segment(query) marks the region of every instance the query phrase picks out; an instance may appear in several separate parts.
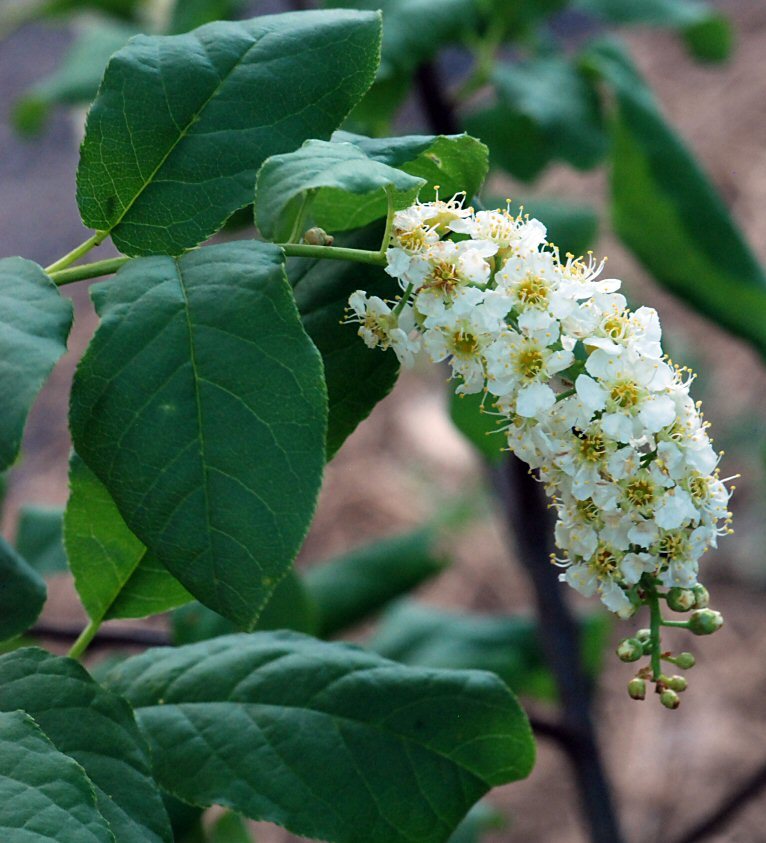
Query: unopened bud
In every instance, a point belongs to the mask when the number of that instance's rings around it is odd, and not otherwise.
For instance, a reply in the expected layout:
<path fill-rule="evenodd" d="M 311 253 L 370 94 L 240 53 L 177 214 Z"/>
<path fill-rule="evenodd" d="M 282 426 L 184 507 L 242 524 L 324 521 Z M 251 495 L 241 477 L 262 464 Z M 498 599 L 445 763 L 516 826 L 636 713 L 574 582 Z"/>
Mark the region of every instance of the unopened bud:
<path fill-rule="evenodd" d="M 309 245 L 326 246 L 332 246 L 335 239 L 321 228 L 317 227 L 313 227 L 306 231 L 303 236 L 303 242 Z"/>
<path fill-rule="evenodd" d="M 704 585 L 698 584 L 692 589 L 695 597 L 695 604 L 694 608 L 699 609 L 704 609 L 709 607 L 710 597 L 708 589 Z"/>
<path fill-rule="evenodd" d="M 647 655 L 651 654 L 652 649 L 651 632 L 649 628 L 643 628 L 638 630 L 634 638 L 641 643 L 643 650 L 643 654 Z"/>
<path fill-rule="evenodd" d="M 641 658 L 644 654 L 644 650 L 642 642 L 634 638 L 626 638 L 620 642 L 616 649 L 616 653 L 619 659 L 624 662 L 634 662 Z"/>
<path fill-rule="evenodd" d="M 696 608 L 700 608 L 696 603 L 696 593 L 691 589 L 673 587 L 668 592 L 666 596 L 666 601 L 669 608 L 677 612 L 686 612 Z"/>
<path fill-rule="evenodd" d="M 627 687 L 629 696 L 635 700 L 644 700 L 646 695 L 646 684 L 645 680 L 638 677 L 635 677 L 630 680 Z"/>
<path fill-rule="evenodd" d="M 683 652 L 674 658 L 674 662 L 676 666 L 684 670 L 692 668 L 696 663 L 695 657 L 690 652 Z"/>
<path fill-rule="evenodd" d="M 686 690 L 688 686 L 688 682 L 683 676 L 677 675 L 673 675 L 668 678 L 666 682 L 668 688 L 676 692 L 680 693 Z"/>
<path fill-rule="evenodd" d="M 676 691 L 669 688 L 660 693 L 660 701 L 662 705 L 669 709 L 677 709 L 680 704 L 680 699 Z"/>
<path fill-rule="evenodd" d="M 723 618 L 720 612 L 709 609 L 703 609 L 693 612 L 688 621 L 688 627 L 691 632 L 696 635 L 706 635 L 711 634 L 719 630 L 723 624 Z"/>

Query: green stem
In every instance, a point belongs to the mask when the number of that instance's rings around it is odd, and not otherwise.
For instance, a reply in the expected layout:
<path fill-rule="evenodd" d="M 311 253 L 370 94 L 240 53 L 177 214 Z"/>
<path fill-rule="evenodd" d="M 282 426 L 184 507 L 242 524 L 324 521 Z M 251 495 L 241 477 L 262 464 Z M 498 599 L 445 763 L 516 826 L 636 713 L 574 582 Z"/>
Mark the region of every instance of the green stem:
<path fill-rule="evenodd" d="M 361 250 L 350 248 L 287 243 L 278 245 L 287 256 L 343 260 L 379 266 L 385 266 L 385 253 L 378 251 Z M 51 279 L 59 286 L 84 280 L 113 274 L 133 258 L 123 256 L 95 262 L 75 267 L 48 272 Z"/>
<path fill-rule="evenodd" d="M 49 275 L 56 285 L 61 286 L 79 281 L 111 274 L 132 259 L 128 257 L 117 257 L 57 271 L 49 271 Z"/>
<path fill-rule="evenodd" d="M 102 620 L 91 620 L 69 650 L 68 656 L 75 659 L 79 659 L 85 651 L 97 633 L 101 625 Z"/>
<path fill-rule="evenodd" d="M 661 619 L 661 625 L 667 627 L 688 628 L 688 621 L 676 621 Z"/>
<path fill-rule="evenodd" d="M 662 622 L 659 599 L 656 591 L 652 585 L 651 589 L 647 589 L 647 600 L 650 610 L 650 631 L 652 680 L 657 682 L 661 674 L 661 647 L 660 630 Z"/>
<path fill-rule="evenodd" d="M 576 388 L 572 388 L 570 389 L 558 394 L 556 397 L 556 402 L 563 400 L 576 394 Z"/>
<path fill-rule="evenodd" d="M 287 243 L 295 243 L 299 242 L 300 237 L 304 223 L 305 217 L 311 202 L 316 194 L 316 189 L 310 189 L 303 194 L 303 198 L 291 232 Z"/>
<path fill-rule="evenodd" d="M 401 299 L 398 303 L 393 310 L 393 314 L 398 316 L 400 314 L 410 297 L 414 287 L 414 283 L 410 282 L 405 290 L 403 295 Z"/>
<path fill-rule="evenodd" d="M 108 234 L 108 231 L 98 231 L 81 244 L 45 269 L 45 272 L 50 275 L 64 269 L 86 254 L 95 247 L 101 244 Z"/>
<path fill-rule="evenodd" d="M 378 253 L 381 259 L 383 264 L 385 264 L 385 256 L 390 243 L 393 226 L 393 222 L 395 213 L 394 206 L 394 195 L 392 186 L 388 185 L 386 188 L 387 204 L 388 202 L 386 223 L 381 246 Z"/>

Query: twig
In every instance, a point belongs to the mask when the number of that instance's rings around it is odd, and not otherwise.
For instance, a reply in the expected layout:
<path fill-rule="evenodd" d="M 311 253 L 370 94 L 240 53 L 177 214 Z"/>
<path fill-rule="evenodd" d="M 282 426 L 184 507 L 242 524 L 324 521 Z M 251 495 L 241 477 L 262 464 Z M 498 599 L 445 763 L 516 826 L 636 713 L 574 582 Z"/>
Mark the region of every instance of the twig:
<path fill-rule="evenodd" d="M 430 62 L 424 62 L 417 70 L 415 75 L 417 86 L 419 101 L 427 119 L 428 124 L 433 132 L 439 134 L 458 134 L 462 131 L 459 124 L 452 101 L 447 96 L 441 84 L 434 64 Z"/>
<path fill-rule="evenodd" d="M 673 842 L 675 843 L 698 843 L 723 827 L 728 821 L 766 786 L 766 762 L 746 780 L 725 797 L 716 809 L 695 826 Z"/>
<path fill-rule="evenodd" d="M 137 628 L 133 629 L 101 629 L 91 642 L 89 649 L 118 646 L 144 647 L 161 646 L 168 646 L 172 643 L 168 634 L 164 631 L 146 628 Z M 59 626 L 42 622 L 37 624 L 27 632 L 26 636 L 43 638 L 64 643 L 68 643 L 76 641 L 82 631 L 81 627 L 65 625 Z"/>
<path fill-rule="evenodd" d="M 550 514 L 542 486 L 529 475 L 525 465 L 514 456 L 493 470 L 493 482 L 503 506 L 505 518 L 515 537 L 519 559 L 529 575 L 536 597 L 541 643 L 548 664 L 556 682 L 562 706 L 562 721 L 557 725 L 547 724 L 547 735 L 556 738 L 572 764 L 579 788 L 593 843 L 619 843 L 623 839 L 613 805 L 611 791 L 601 760 L 591 716 L 589 686 L 582 668 L 577 625 L 564 600 L 562 588 L 554 568 L 549 561 L 553 531 Z"/>

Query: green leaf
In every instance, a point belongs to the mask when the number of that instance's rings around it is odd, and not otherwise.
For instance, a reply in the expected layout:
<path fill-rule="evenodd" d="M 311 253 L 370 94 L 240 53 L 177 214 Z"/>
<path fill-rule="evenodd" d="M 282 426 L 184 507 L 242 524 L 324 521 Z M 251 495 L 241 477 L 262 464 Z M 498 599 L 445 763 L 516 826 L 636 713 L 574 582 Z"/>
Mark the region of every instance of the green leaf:
<path fill-rule="evenodd" d="M 98 478 L 77 455 L 72 455 L 69 477 L 70 495 L 64 519 L 64 536 L 69 563 L 81 601 L 90 618 L 98 622 L 114 618 L 140 618 L 160 613 L 193 600 L 192 596 L 127 527 L 108 491 Z"/>
<path fill-rule="evenodd" d="M 26 505 L 21 507 L 17 527 L 16 548 L 21 556 L 39 573 L 43 575 L 60 573 L 67 570 L 67 562 L 62 539 L 62 521 L 63 511 L 59 508 L 54 508 Z"/>
<path fill-rule="evenodd" d="M 262 612 L 255 627 L 258 631 L 286 629 L 312 634 L 316 631 L 317 621 L 317 609 L 302 581 L 294 571 L 290 571 L 279 583 Z M 193 643 L 239 631 L 233 623 L 217 613 L 196 602 L 178 609 L 172 614 L 173 642 L 177 645 Z"/>
<path fill-rule="evenodd" d="M 76 450 L 109 491 L 128 527 L 197 599 L 240 625 L 250 628 L 300 547 L 312 517 L 324 465 L 326 397 L 320 357 L 301 325 L 285 276 L 281 250 L 263 243 L 243 241 L 203 248 L 176 259 L 160 257 L 131 261 L 111 279 L 91 288 L 101 324 L 78 369 L 72 391 L 71 426 Z"/>
<path fill-rule="evenodd" d="M 32 718 L 21 711 L 0 712 L 0 836 L 9 843 L 94 843 L 114 843 L 115 839 L 106 821 L 97 810 L 93 788 L 81 766 L 53 746 Z"/>
<path fill-rule="evenodd" d="M 79 207 L 86 226 L 110 232 L 117 248 L 131 255 L 177 254 L 203 241 L 219 229 L 233 212 L 252 201 L 256 172 L 267 156 L 296 149 L 308 137 L 328 138 L 371 84 L 376 70 L 381 23 L 377 14 L 338 11 L 297 13 L 263 17 L 242 23 L 214 22 L 183 36 L 137 36 L 109 61 L 99 93 L 89 113 L 77 177 Z"/>
<path fill-rule="evenodd" d="M 426 606 L 413 601 L 401 601 L 386 613 L 378 630 L 367 646 L 386 657 L 406 664 L 433 668 L 470 669 L 488 670 L 500 677 L 515 693 L 522 693 L 548 700 L 556 699 L 555 683 L 547 668 L 538 640 L 536 623 L 528 618 L 461 614 Z M 609 627 L 604 615 L 600 613 L 584 618 L 581 625 L 583 666 L 589 676 L 595 676 L 600 668 L 602 654 L 607 643 Z"/>
<path fill-rule="evenodd" d="M 47 591 L 45 582 L 39 574 L 0 537 L 0 641 L 14 637 L 32 626 L 37 619 L 46 601 Z"/>
<path fill-rule="evenodd" d="M 79 763 L 94 785 L 98 809 L 111 827 L 116 843 L 169 843 L 172 839 L 169 822 L 157 786 L 151 776 L 149 755 L 129 706 L 116 694 L 97 685 L 80 664 L 71 659 L 59 657 L 37 648 L 25 648 L 0 657 L 0 711 L 7 712 L 20 709 L 32 716 L 56 748 Z"/>
<path fill-rule="evenodd" d="M 452 421 L 458 429 L 490 464 L 499 464 L 504 456 L 503 449 L 507 448 L 506 439 L 501 431 L 501 424 L 507 424 L 507 419 L 498 417 L 492 406 L 492 401 L 481 393 L 471 394 L 458 394 L 449 389 L 449 410 Z"/>
<path fill-rule="evenodd" d="M 318 609 L 320 630 L 323 637 L 332 634 L 366 618 L 392 600 L 408 592 L 424 581 L 442 572 L 448 562 L 437 548 L 438 533 L 433 529 L 426 528 L 363 546 L 327 562 L 309 568 L 304 577 L 306 586 Z"/>
<path fill-rule="evenodd" d="M 498 64 L 492 77 L 499 101 L 510 114 L 511 119 L 527 118 L 544 140 L 550 157 L 563 159 L 578 169 L 589 169 L 599 163 L 607 151 L 607 139 L 597 94 L 591 82 L 570 59 L 560 56 L 544 56 L 512 64 Z M 506 154 L 513 156 L 512 148 Z"/>
<path fill-rule="evenodd" d="M 58 290 L 39 266 L 31 261 L 18 257 L 0 259 L 0 403 L 0 470 L 13 463 L 18 453 L 25 423 L 29 410 L 39 391 L 57 361 L 66 350 L 66 342 L 72 320 L 72 307 L 69 301 L 61 297 Z"/>
<path fill-rule="evenodd" d="M 368 416 L 375 405 L 390 392 L 398 376 L 399 365 L 394 352 L 367 348 L 351 324 L 341 324 L 350 294 L 359 288 L 384 298 L 392 298 L 399 290 L 391 277 L 378 267 L 347 262 L 299 259 L 288 262 L 288 272 L 304 327 L 322 356 L 328 394 L 329 412 L 326 446 L 327 460 L 331 459 L 357 425 Z M 382 227 L 373 227 L 338 241 L 345 246 L 366 249 L 378 249 L 382 238 Z"/>
<path fill-rule="evenodd" d="M 719 62 L 727 60 L 733 51 L 735 38 L 734 30 L 729 20 L 722 15 L 713 15 L 686 28 L 683 32 L 683 37 L 688 49 L 697 60 L 708 62 Z"/>
<path fill-rule="evenodd" d="M 179 648 L 154 650 L 126 661 L 112 673 L 111 685 L 131 702 L 153 750 L 156 776 L 161 785 L 183 799 L 199 804 L 220 803 L 254 818 L 276 822 L 299 834 L 342 843 L 406 843 L 442 843 L 471 805 L 491 787 L 526 776 L 533 765 L 534 746 L 525 715 L 501 681 L 487 673 L 430 671 L 403 667 L 352 646 L 325 643 L 290 632 L 229 636 Z"/>
<path fill-rule="evenodd" d="M 52 107 L 58 104 L 78 105 L 88 103 L 95 97 L 101 79 L 110 56 L 124 45 L 137 32 L 135 28 L 114 23 L 99 22 L 90 24 L 79 34 L 54 71 L 36 84 L 15 104 L 13 115 L 16 126 L 21 132 L 28 134 L 36 133 L 42 129 Z"/>
<path fill-rule="evenodd" d="M 367 157 L 360 149 L 351 144 L 309 140 L 298 151 L 270 157 L 260 169 L 256 185 L 255 215 L 258 228 L 266 238 L 277 241 L 295 239 L 306 229 L 304 213 L 308 212 L 316 225 L 333 232 L 362 227 L 387 214 L 389 192 L 395 209 L 399 210 L 412 205 L 425 181 Z M 297 224 L 301 230 L 294 230 Z"/>
<path fill-rule="evenodd" d="M 420 192 L 421 201 L 433 201 L 437 185 L 442 198 L 448 198 L 456 193 L 464 191 L 469 199 L 479 192 L 488 171 L 488 149 L 481 141 L 469 135 L 407 136 L 388 138 L 368 138 L 346 132 L 336 132 L 333 136 L 333 141 L 353 143 L 370 158 L 425 180 L 426 185 Z"/>
<path fill-rule="evenodd" d="M 336 2 L 330 1 L 325 6 L 382 11 L 384 26 L 380 77 L 385 78 L 402 71 L 411 71 L 434 55 L 448 43 L 462 42 L 467 34 L 476 27 L 480 20 L 476 0 L 342 0 Z"/>
<path fill-rule="evenodd" d="M 239 815 L 229 811 L 219 818 L 214 824 L 209 833 L 209 843 L 253 843 L 253 838 L 248 829 L 246 821 Z"/>
<path fill-rule="evenodd" d="M 606 40 L 593 47 L 587 59 L 615 91 L 614 144 L 611 184 L 613 223 L 619 236 L 660 283 L 726 328 L 751 342 L 766 355 L 766 277 L 723 201 L 694 157 L 664 120 L 651 93 L 619 43 Z"/>

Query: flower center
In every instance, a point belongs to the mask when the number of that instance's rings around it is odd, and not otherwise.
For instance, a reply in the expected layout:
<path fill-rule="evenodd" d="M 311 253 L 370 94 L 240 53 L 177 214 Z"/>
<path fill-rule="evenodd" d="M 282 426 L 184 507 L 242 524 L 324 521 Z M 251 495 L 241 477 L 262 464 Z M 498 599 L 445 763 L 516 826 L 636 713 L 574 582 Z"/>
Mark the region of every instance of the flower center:
<path fill-rule="evenodd" d="M 455 356 L 462 357 L 469 357 L 475 355 L 479 347 L 478 339 L 472 334 L 466 331 L 459 331 L 452 336 L 452 349 Z"/>
<path fill-rule="evenodd" d="M 445 293 L 449 294 L 459 285 L 460 281 L 455 265 L 445 261 L 437 263 L 433 266 L 430 278 L 423 286 L 425 288 L 440 289 Z"/>
<path fill-rule="evenodd" d="M 422 226 L 409 230 L 396 230 L 395 237 L 399 244 L 406 250 L 412 252 L 422 251 L 428 244 L 428 237 L 427 239 L 428 230 Z"/>
<path fill-rule="evenodd" d="M 517 353 L 515 357 L 515 366 L 516 370 L 521 377 L 528 380 L 534 380 L 545 370 L 545 361 L 542 353 L 540 349 L 533 346 L 526 346 Z"/>
<path fill-rule="evenodd" d="M 660 556 L 666 559 L 671 560 L 682 558 L 688 554 L 689 547 L 687 539 L 683 534 L 675 533 L 668 533 L 661 538 L 659 544 Z"/>
<path fill-rule="evenodd" d="M 547 305 L 549 294 L 548 285 L 544 279 L 532 274 L 528 274 L 519 284 L 516 289 L 517 298 L 521 303 L 530 307 L 537 308 Z"/>
<path fill-rule="evenodd" d="M 698 473 L 695 473 L 695 476 L 691 477 L 688 484 L 690 493 L 694 502 L 698 504 L 702 503 L 707 499 L 709 492 L 708 478 L 705 477 Z"/>
<path fill-rule="evenodd" d="M 617 560 L 612 550 L 607 545 L 600 545 L 592 558 L 587 565 L 602 578 L 609 578 L 613 576 L 617 570 Z"/>
<path fill-rule="evenodd" d="M 579 438 L 579 454 L 585 461 L 592 462 L 599 462 L 605 454 L 607 449 L 604 437 L 598 433 L 590 436 L 574 428 L 575 435 Z"/>
<path fill-rule="evenodd" d="M 628 483 L 625 490 L 625 496 L 632 504 L 640 508 L 647 506 L 653 502 L 655 495 L 655 484 L 648 478 L 637 478 Z"/>
<path fill-rule="evenodd" d="M 641 391 L 639 387 L 635 382 L 626 380 L 616 382 L 612 387 L 610 394 L 611 401 L 623 409 L 629 409 L 634 407 L 639 403 L 641 396 Z"/>

